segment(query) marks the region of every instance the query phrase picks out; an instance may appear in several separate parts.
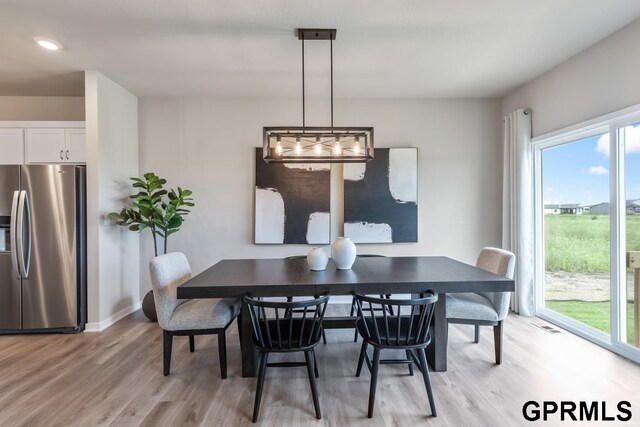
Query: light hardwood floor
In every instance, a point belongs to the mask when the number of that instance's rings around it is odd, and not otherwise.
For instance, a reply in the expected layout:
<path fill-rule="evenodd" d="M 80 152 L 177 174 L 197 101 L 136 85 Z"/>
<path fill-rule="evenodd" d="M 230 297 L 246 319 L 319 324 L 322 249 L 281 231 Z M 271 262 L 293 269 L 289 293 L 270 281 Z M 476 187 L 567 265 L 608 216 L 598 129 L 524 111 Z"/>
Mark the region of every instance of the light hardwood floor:
<path fill-rule="evenodd" d="M 353 330 L 327 331 L 328 345 L 318 345 L 317 353 L 321 377 L 318 381 L 323 420 L 315 420 L 305 368 L 270 368 L 267 374 L 259 423 L 265 425 L 413 425 L 498 426 L 531 425 L 521 415 L 522 405 L 529 400 L 608 401 L 613 409 L 619 400 L 631 400 L 633 417 L 631 425 L 640 419 L 640 367 L 624 359 L 568 333 L 552 334 L 533 325 L 546 323 L 538 319 L 511 315 L 505 324 L 504 362 L 500 367 L 493 363 L 492 328 L 481 328 L 481 343 L 472 344 L 473 327 L 453 324 L 450 329 L 449 371 L 431 374 L 439 417 L 431 418 L 423 383 L 419 375 L 409 378 L 406 366 L 381 366 L 374 419 L 366 418 L 369 378 L 366 370 L 359 379 L 354 376 L 360 344 L 352 343 Z M 189 353 L 187 337 L 174 338 L 172 373 L 168 378 L 162 375 L 161 332 L 157 325 L 147 321 L 139 311 L 103 332 L 72 335 L 0 336 L 0 425 L 69 426 L 112 425 L 116 426 L 231 425 L 250 424 L 256 379 L 241 378 L 239 344 L 235 325 L 228 332 L 229 378 L 220 380 L 216 337 L 196 337 L 196 353 Z"/>

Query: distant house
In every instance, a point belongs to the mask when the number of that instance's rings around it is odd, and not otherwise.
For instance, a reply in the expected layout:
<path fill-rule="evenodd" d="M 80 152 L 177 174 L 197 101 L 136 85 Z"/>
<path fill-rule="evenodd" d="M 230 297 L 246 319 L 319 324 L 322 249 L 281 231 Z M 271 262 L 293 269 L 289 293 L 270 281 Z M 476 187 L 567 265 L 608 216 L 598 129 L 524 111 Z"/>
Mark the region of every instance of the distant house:
<path fill-rule="evenodd" d="M 608 215 L 610 212 L 610 207 L 608 202 L 605 202 L 590 206 L 590 213 L 594 215 Z"/>
<path fill-rule="evenodd" d="M 626 203 L 626 213 L 630 215 L 640 215 L 640 199 L 636 199 L 638 200 L 627 200 Z"/>
<path fill-rule="evenodd" d="M 553 215 L 564 214 L 572 214 L 579 215 L 583 214 L 585 210 L 583 205 L 573 204 L 544 204 L 544 213 Z"/>
<path fill-rule="evenodd" d="M 544 207 L 544 214 L 546 215 L 550 214 L 551 215 L 559 215 L 560 213 L 560 205 L 552 204 L 545 204 Z"/>
<path fill-rule="evenodd" d="M 610 214 L 610 204 L 605 202 L 598 204 L 590 206 L 590 213 L 596 215 L 606 215 Z M 631 215 L 640 215 L 640 198 L 635 200 L 626 200 L 626 214 Z"/>

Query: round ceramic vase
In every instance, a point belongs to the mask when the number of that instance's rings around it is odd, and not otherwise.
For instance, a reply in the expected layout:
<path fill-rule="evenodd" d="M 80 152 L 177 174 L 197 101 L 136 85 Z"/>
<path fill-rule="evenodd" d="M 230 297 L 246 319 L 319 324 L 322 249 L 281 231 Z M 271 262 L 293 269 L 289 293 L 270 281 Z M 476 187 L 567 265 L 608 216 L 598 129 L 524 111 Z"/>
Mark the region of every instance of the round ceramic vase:
<path fill-rule="evenodd" d="M 307 260 L 310 270 L 316 271 L 320 271 L 325 270 L 328 263 L 328 256 L 322 248 L 315 248 L 310 250 L 307 256 Z"/>
<path fill-rule="evenodd" d="M 356 245 L 348 238 L 344 237 L 340 237 L 332 244 L 331 251 L 331 257 L 338 270 L 347 270 L 351 268 L 356 258 Z"/>

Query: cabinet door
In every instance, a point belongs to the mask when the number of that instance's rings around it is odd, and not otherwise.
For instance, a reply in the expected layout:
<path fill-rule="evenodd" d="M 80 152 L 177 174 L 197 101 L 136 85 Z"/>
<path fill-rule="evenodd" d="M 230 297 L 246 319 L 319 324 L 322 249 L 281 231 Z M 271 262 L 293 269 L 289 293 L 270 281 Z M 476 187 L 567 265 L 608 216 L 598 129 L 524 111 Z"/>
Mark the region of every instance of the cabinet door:
<path fill-rule="evenodd" d="M 24 136 L 23 129 L 11 128 L 0 128 L 0 165 L 19 165 L 24 163 Z"/>
<path fill-rule="evenodd" d="M 86 162 L 86 150 L 85 129 L 72 128 L 70 129 L 65 129 L 66 140 L 65 155 L 65 161 L 74 164 Z"/>
<path fill-rule="evenodd" d="M 65 156 L 65 129 L 61 128 L 30 128 L 26 130 L 26 163 L 60 163 L 66 161 Z"/>

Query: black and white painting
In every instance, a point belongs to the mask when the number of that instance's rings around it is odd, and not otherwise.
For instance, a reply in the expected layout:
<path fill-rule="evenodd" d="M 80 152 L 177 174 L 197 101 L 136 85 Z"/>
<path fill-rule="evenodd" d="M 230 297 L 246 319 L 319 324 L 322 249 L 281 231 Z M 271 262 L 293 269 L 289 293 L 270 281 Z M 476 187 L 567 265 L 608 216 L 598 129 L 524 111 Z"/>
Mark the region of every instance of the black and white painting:
<path fill-rule="evenodd" d="M 324 245 L 330 243 L 330 164 L 298 164 L 266 163 L 262 157 L 262 148 L 256 148 L 255 153 L 256 170 L 255 181 L 255 244 L 309 244 Z"/>
<path fill-rule="evenodd" d="M 418 193 L 417 148 L 376 148 L 373 160 L 367 163 L 355 163 L 345 164 L 344 171 L 344 235 L 356 243 L 382 243 L 417 242 L 417 207 Z"/>

